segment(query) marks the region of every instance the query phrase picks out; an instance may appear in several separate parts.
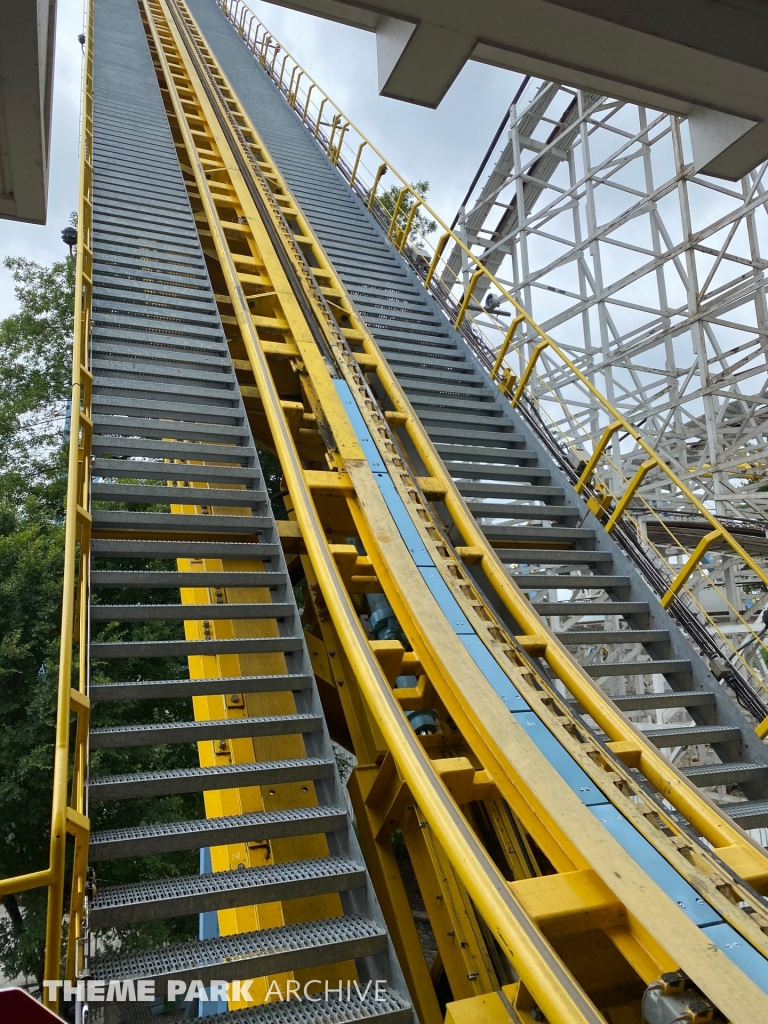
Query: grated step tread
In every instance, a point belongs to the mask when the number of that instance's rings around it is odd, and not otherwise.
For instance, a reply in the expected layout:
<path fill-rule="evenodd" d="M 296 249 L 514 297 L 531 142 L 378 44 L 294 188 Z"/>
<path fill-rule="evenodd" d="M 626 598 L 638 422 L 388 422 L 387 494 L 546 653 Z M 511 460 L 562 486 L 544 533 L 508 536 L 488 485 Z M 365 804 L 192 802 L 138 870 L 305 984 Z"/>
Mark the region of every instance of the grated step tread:
<path fill-rule="evenodd" d="M 91 728 L 90 733 L 90 745 L 92 749 L 109 749 L 166 744 L 193 742 L 218 739 L 245 738 L 302 734 L 322 730 L 323 716 L 308 714 L 295 714 L 161 723 Z"/>
<path fill-rule="evenodd" d="M 235 843 L 316 834 L 344 829 L 347 824 L 346 808 L 319 805 L 285 810 L 249 812 L 239 815 L 159 823 L 98 831 L 91 834 L 89 846 L 89 859 L 94 862 L 194 849 L 217 845 L 230 845 Z"/>
<path fill-rule="evenodd" d="M 150 772 L 124 773 L 91 778 L 88 788 L 90 800 L 131 799 L 206 791 L 212 789 L 236 788 L 253 785 L 274 785 L 283 783 L 331 778 L 335 770 L 335 761 L 323 758 L 292 758 L 282 760 L 228 764 L 209 767 L 192 767 Z"/>
<path fill-rule="evenodd" d="M 89 962 L 93 980 L 132 979 L 200 979 L 204 984 L 223 977 L 227 980 L 251 978 L 384 953 L 388 936 L 382 927 L 364 918 L 353 916 L 345 916 L 165 946 L 156 951 L 138 952 L 128 955 L 117 953 L 94 958 Z"/>
<path fill-rule="evenodd" d="M 335 995 L 317 1005 L 309 1001 L 295 1000 L 274 1003 L 206 1016 L 206 1024 L 355 1024 L 359 1021 L 374 1021 L 378 1024 L 411 1024 L 414 1018 L 412 1007 L 391 989 L 383 990 L 379 987 L 377 996 L 372 997 L 364 982 L 360 981 L 358 989 L 360 993 L 366 992 L 366 999 L 358 998 L 352 982 L 352 998 L 348 1001 L 345 996 L 340 1002 Z M 328 987 L 333 993 L 333 986 Z"/>
<path fill-rule="evenodd" d="M 90 906 L 90 922 L 93 927 L 99 928 L 256 904 L 344 891 L 365 886 L 366 869 L 347 858 L 330 856 L 302 861 L 294 861 L 247 868 L 119 885 L 99 886 Z"/>
<path fill-rule="evenodd" d="M 143 699 L 170 699 L 226 693 L 258 693 L 287 691 L 291 692 L 313 688 L 313 676 L 301 673 L 291 673 L 283 675 L 245 676 L 237 677 L 213 677 L 196 679 L 130 680 L 99 684 L 91 683 L 89 697 L 92 702 Z"/>

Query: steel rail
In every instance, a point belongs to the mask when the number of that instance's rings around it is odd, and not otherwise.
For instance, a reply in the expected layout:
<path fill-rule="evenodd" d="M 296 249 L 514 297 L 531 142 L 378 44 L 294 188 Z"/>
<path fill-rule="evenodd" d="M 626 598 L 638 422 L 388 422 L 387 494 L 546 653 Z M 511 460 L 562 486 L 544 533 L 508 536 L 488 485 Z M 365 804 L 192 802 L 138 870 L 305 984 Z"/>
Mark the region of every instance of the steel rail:
<path fill-rule="evenodd" d="M 483 554 L 476 560 L 494 590 L 523 632 L 523 637 L 540 637 L 537 646 L 543 658 L 613 743 L 630 744 L 626 755 L 662 796 L 670 802 L 715 849 L 736 848 L 752 863 L 756 874 L 768 877 L 768 866 L 763 849 L 661 754 L 639 729 L 622 714 L 555 635 L 514 582 L 467 508 L 462 497 L 375 342 L 354 313 L 353 304 L 348 299 L 348 308 L 357 328 L 365 334 L 364 350 L 378 359 L 376 371 L 397 414 L 407 416 L 406 430 L 430 476 L 438 483 L 448 510 L 462 535 L 467 549 Z M 536 327 L 525 311 L 515 303 L 518 312 L 507 332 L 504 345 L 509 346 L 518 327 L 524 322 Z M 455 318 L 460 323 L 467 313 L 472 289 L 470 283 Z M 310 225 L 302 218 L 302 234 L 314 238 L 316 250 L 323 251 Z M 453 235 L 448 231 L 438 242 L 437 253 L 441 251 Z M 475 282 L 488 272 L 476 260 Z M 393 225 L 405 190 L 399 195 L 392 218 Z M 636 754 L 629 754 L 630 747 L 643 752 L 638 766 Z M 429 216 L 438 217 L 425 203 Z M 381 154 L 366 140 L 374 153 Z M 335 286 L 343 291 L 341 282 Z"/>
<path fill-rule="evenodd" d="M 505 396 L 513 390 L 512 401 L 516 404 L 529 382 L 539 356 L 544 349 L 550 349 L 588 390 L 617 426 L 611 432 L 622 429 L 639 444 L 655 468 L 661 471 L 700 514 L 713 521 L 713 529 L 719 532 L 706 547 L 699 545 L 689 556 L 685 565 L 676 573 L 662 598 L 665 607 L 669 606 L 700 563 L 708 548 L 717 542 L 725 545 L 752 570 L 768 589 L 768 574 L 744 549 L 722 523 L 715 517 L 628 420 L 620 414 L 554 341 L 546 334 L 507 289 L 387 160 L 351 119 L 335 108 L 346 123 L 381 161 L 370 190 L 355 190 L 367 197 L 368 206 L 378 205 L 377 189 L 383 175 L 391 170 L 402 185 L 391 211 L 382 209 L 389 234 L 403 229 L 396 224 L 404 201 L 409 194 L 444 231 L 436 245 L 425 278 L 425 286 L 434 292 L 447 312 L 443 283 L 433 280 L 448 241 L 453 243 L 475 269 L 469 285 L 465 288 L 457 311 L 450 317 L 455 327 L 460 330 L 464 317 L 475 322 L 468 310 L 474 286 L 484 277 L 517 312 L 516 320 L 527 325 L 530 331 L 540 339 L 519 381 L 508 371 L 497 380 Z M 267 34 L 267 28 L 253 15 L 250 20 L 247 33 L 237 22 L 236 12 L 242 10 L 243 0 L 215 0 L 225 15 L 236 27 L 255 55 L 260 30 Z M 609 527 L 609 533 L 625 512 L 633 496 L 647 474 L 647 468 L 641 475 L 628 482 L 626 496 L 612 497 L 615 506 L 620 506 Z M 294 64 L 323 98 L 322 106 L 331 101 L 298 61 L 291 57 Z M 318 116 L 313 133 L 329 155 L 330 141 L 319 139 L 320 120 Z M 768 735 L 768 714 L 757 726 L 758 736 Z M 284 92 L 265 59 L 258 58 L 280 91 Z M 507 333 L 495 354 L 510 347 L 512 335 Z M 349 181 L 351 177 L 337 156 L 331 159 Z M 302 120 L 306 124 L 310 97 L 306 94 Z M 359 160 L 354 156 L 355 182 L 359 181 Z M 719 632 L 715 623 L 708 619 L 710 627 Z M 521 358 L 525 361 L 523 349 L 516 349 Z M 601 453 L 610 439 L 610 435 L 601 446 Z M 590 476 L 596 468 L 599 456 L 592 466 Z M 585 477 L 581 485 L 585 486 L 590 477 Z M 350 160 L 355 150 L 350 146 Z M 296 96 L 290 106 L 296 107 Z M 251 36 L 255 24 L 255 36 Z"/>
<path fill-rule="evenodd" d="M 88 554 L 90 534 L 88 467 L 92 429 L 90 414 L 91 376 L 88 366 L 92 284 L 91 201 L 93 137 L 93 0 L 86 5 L 86 39 L 82 77 L 79 178 L 78 227 L 66 507 L 61 625 L 52 788 L 51 828 L 48 869 L 0 880 L 0 897 L 47 886 L 48 894 L 43 980 L 57 980 L 61 973 L 62 922 L 66 877 L 66 835 L 74 835 L 75 843 L 67 959 L 68 978 L 72 979 L 81 922 L 89 825 L 81 786 L 87 755 L 88 716 L 86 643 L 88 626 L 87 600 Z M 73 689 L 74 643 L 80 646 L 77 689 Z M 55 1011 L 59 1000 L 46 989 L 42 1000 Z M 71 750 L 75 750 L 71 798 L 68 794 Z M 78 715 L 74 743 L 70 742 L 71 713 Z M 80 632 L 75 636 L 76 616 Z"/>
<path fill-rule="evenodd" d="M 398 764 L 415 798 L 427 811 L 431 828 L 444 848 L 452 851 L 454 867 L 510 959 L 519 969 L 535 999 L 553 1022 L 602 1022 L 601 1016 L 511 894 L 504 879 L 464 819 L 457 805 L 445 788 L 397 702 L 379 664 L 371 650 L 327 545 L 323 542 L 324 532 L 289 428 L 281 412 L 280 401 L 245 298 L 185 116 L 183 106 L 171 85 L 173 78 L 146 0 L 142 0 L 176 113 L 213 240 L 258 387 L 298 521 L 325 600 L 355 675 L 364 692 L 373 716 L 389 746 L 399 751 Z M 172 7 L 164 0 L 159 0 L 182 60 L 185 56 L 184 41 Z M 313 361 L 309 371 L 322 376 L 323 362 L 306 350 L 303 355 Z M 347 459 L 365 463 L 363 452 L 348 442 Z M 195 73 L 187 66 L 190 77 Z"/>
<path fill-rule="evenodd" d="M 538 651 L 543 650 L 557 674 L 563 676 L 563 665 L 574 664 L 580 677 L 575 695 L 582 697 L 590 695 L 611 714 L 600 716 L 604 729 L 628 763 L 635 767 L 640 759 L 649 780 L 670 802 L 679 804 L 682 811 L 725 859 L 735 860 L 738 871 L 748 871 L 751 880 L 764 885 L 767 879 L 765 857 L 760 847 L 691 784 L 688 779 L 671 766 L 648 740 L 615 707 L 557 640 L 558 653 L 548 650 L 547 637 L 551 635 L 525 597 L 520 595 L 523 610 L 528 617 L 528 623 L 538 623 L 538 627 L 526 629 L 520 640 L 523 645 Z M 734 914 L 732 903 L 718 899 L 711 887 L 700 888 L 700 877 L 685 864 L 640 814 L 634 818 L 636 825 L 675 867 L 693 883 L 710 902 L 715 901 L 720 911 L 736 927 L 752 932 L 752 941 L 762 947 L 762 937 L 755 934 L 739 913 Z M 377 352 L 377 371 L 396 409 L 401 399 L 405 401 L 385 362 L 363 325 L 356 320 L 353 306 L 348 303 L 346 310 L 355 328 L 363 333 L 371 347 L 365 351 Z M 441 478 L 442 464 L 426 438 L 428 447 L 440 472 L 434 471 L 431 486 L 437 485 L 444 501 L 443 482 L 454 494 L 458 511 L 463 510 L 463 521 L 478 530 L 474 520 L 464 507 L 463 501 L 447 473 Z M 326 270 L 333 270 L 297 205 L 295 214 L 302 237 L 314 237 L 315 256 Z M 411 439 L 421 455 L 420 440 L 422 429 L 418 420 L 411 412 L 408 422 Z M 615 786 L 607 786 L 603 780 L 602 785 L 608 797 L 626 814 L 632 808 L 616 794 Z M 544 722 L 553 730 L 552 715 L 535 703 L 530 702 Z M 500 573 L 499 582 L 506 581 L 510 592 L 518 590 L 494 555 Z M 237 123 L 245 122 L 256 139 L 258 134 L 242 108 L 238 107 Z M 269 175 L 280 180 L 283 190 L 290 192 L 273 163 Z M 588 759 L 586 770 L 601 787 L 600 772 L 590 768 Z M 710 867 L 715 876 L 723 869 L 713 860 Z M 742 889 L 748 901 L 757 908 L 752 894 Z M 446 582 L 456 590 L 450 574 L 444 572 Z M 558 734 L 560 742 L 569 747 L 567 736 Z M 636 799 L 647 800 L 647 795 L 637 790 Z M 640 747 L 645 752 L 646 760 L 637 758 Z M 634 780 L 627 775 L 627 784 L 635 788 Z M 337 279 L 334 286 L 343 292 L 343 287 Z M 488 548 L 487 542 L 481 533 L 478 538 Z M 457 600 L 462 603 L 461 591 L 455 593 Z M 233 95 L 232 87 L 227 83 L 227 90 Z M 259 146 L 266 152 L 260 139 Z M 580 746 L 571 742 L 571 748 Z"/>
<path fill-rule="evenodd" d="M 231 92 L 231 87 L 227 86 L 227 90 L 228 88 Z M 290 487 L 289 485 L 289 489 L 290 491 Z"/>

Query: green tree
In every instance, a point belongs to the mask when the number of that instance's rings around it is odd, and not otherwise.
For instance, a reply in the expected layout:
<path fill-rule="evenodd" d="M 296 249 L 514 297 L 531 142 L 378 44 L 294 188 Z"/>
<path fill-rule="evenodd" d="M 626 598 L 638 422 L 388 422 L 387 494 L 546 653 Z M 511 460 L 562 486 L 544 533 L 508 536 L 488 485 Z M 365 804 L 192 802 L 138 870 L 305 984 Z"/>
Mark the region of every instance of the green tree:
<path fill-rule="evenodd" d="M 408 241 L 412 243 L 419 237 L 428 235 L 437 229 L 437 222 L 423 214 L 420 207 L 414 215 L 409 235 Z M 378 201 L 387 213 L 391 219 L 397 205 L 397 201 L 403 186 L 399 183 L 392 186 L 378 197 Z M 398 213 L 397 226 L 400 231 L 404 230 L 408 220 L 408 216 L 416 201 L 414 194 L 409 192 L 402 199 Z M 411 184 L 411 188 L 421 199 L 425 199 L 431 184 L 427 181 L 418 181 Z"/>
<path fill-rule="evenodd" d="M 0 875 L 5 876 L 41 869 L 47 865 L 50 815 L 50 786 L 54 732 L 63 554 L 63 523 L 66 463 L 63 422 L 70 372 L 70 353 L 73 321 L 74 267 L 70 259 L 45 267 L 19 257 L 3 263 L 13 277 L 19 310 L 0 322 Z M 46 892 L 36 891 L 3 900 L 7 915 L 0 923 L 0 967 L 6 975 L 41 974 Z"/>
<path fill-rule="evenodd" d="M 17 257 L 4 262 L 14 281 L 19 310 L 0 322 L 0 878 L 42 869 L 48 865 L 52 776 L 63 566 L 63 537 L 68 443 L 65 428 L 71 369 L 71 345 L 74 322 L 74 261 L 70 259 L 45 267 Z M 41 980 L 44 949 L 46 890 L 34 890 L 2 900 L 6 913 L 0 920 L 0 971 L 7 976 L 29 975 Z M 205 816 L 201 796 L 105 803 L 92 808 L 92 827 L 98 829 Z M 189 745 L 94 751 L 92 766 L 94 775 L 197 765 L 196 747 Z M 110 884 L 197 873 L 199 856 L 194 852 L 149 858 L 120 860 L 101 866 L 98 881 Z M 177 700 L 150 707 L 143 701 L 95 704 L 93 725 L 112 726 L 156 720 L 186 720 L 192 717 L 190 701 Z M 196 917 L 142 925 L 101 936 L 105 945 L 119 943 L 123 949 L 141 948 L 191 937 L 198 931 Z M 99 640 L 182 639 L 182 623 L 162 622 L 106 623 L 94 629 Z M 185 676 L 186 665 L 179 659 L 126 662 L 114 668 L 120 678 L 169 678 Z M 278 514 L 286 514 L 280 494 L 282 473 L 277 458 L 261 451 L 267 487 Z M 174 569 L 169 563 L 117 559 L 109 568 Z M 155 591 L 134 591 L 131 598 L 140 603 L 175 600 L 171 594 Z M 111 662 L 92 663 L 92 683 L 110 682 Z M 125 599 L 123 593 L 99 590 L 92 599 L 115 603 Z"/>

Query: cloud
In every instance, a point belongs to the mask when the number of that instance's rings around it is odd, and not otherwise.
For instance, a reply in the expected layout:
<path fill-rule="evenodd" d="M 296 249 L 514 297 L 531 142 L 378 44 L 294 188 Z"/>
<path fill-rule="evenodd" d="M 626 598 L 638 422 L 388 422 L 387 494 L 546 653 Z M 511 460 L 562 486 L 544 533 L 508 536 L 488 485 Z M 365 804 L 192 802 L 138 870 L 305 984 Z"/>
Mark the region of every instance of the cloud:
<path fill-rule="evenodd" d="M 452 220 L 482 158 L 523 77 L 515 72 L 468 61 L 437 111 L 378 96 L 375 34 L 254 0 L 248 4 L 259 19 L 390 162 L 406 179 L 430 181 L 429 201 L 444 220 Z"/>
<path fill-rule="evenodd" d="M 437 112 L 377 96 L 375 37 L 368 33 L 254 0 L 253 9 L 282 43 L 302 63 L 319 84 L 407 179 L 430 181 L 430 203 L 450 222 L 521 78 L 513 72 L 468 62 Z M 80 91 L 82 55 L 77 36 L 83 25 L 82 0 L 59 0 L 58 13 L 48 218 L 45 227 L 0 220 L 0 257 L 22 255 L 46 264 L 63 257 L 66 251 L 59 234 L 77 205 Z M 0 266 L 0 319 L 14 310 L 15 304 L 10 273 Z"/>

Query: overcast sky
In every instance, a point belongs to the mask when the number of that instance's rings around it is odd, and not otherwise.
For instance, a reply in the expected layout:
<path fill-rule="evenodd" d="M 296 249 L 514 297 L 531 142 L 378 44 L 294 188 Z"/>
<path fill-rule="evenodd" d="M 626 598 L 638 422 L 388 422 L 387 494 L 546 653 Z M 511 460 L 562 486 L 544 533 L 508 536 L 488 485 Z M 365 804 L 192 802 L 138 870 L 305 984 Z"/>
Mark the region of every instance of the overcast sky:
<path fill-rule="evenodd" d="M 375 35 L 280 8 L 258 0 L 249 4 L 263 22 L 403 175 L 411 180 L 427 180 L 431 183 L 430 202 L 450 222 L 521 79 L 518 74 L 469 62 L 436 112 L 377 96 Z M 58 0 L 58 14 L 48 219 L 45 227 L 0 220 L 0 259 L 19 254 L 46 264 L 63 257 L 66 250 L 59 236 L 77 205 L 81 48 L 76 37 L 83 27 L 83 0 Z M 0 265 L 0 319 L 16 308 L 9 271 Z"/>

